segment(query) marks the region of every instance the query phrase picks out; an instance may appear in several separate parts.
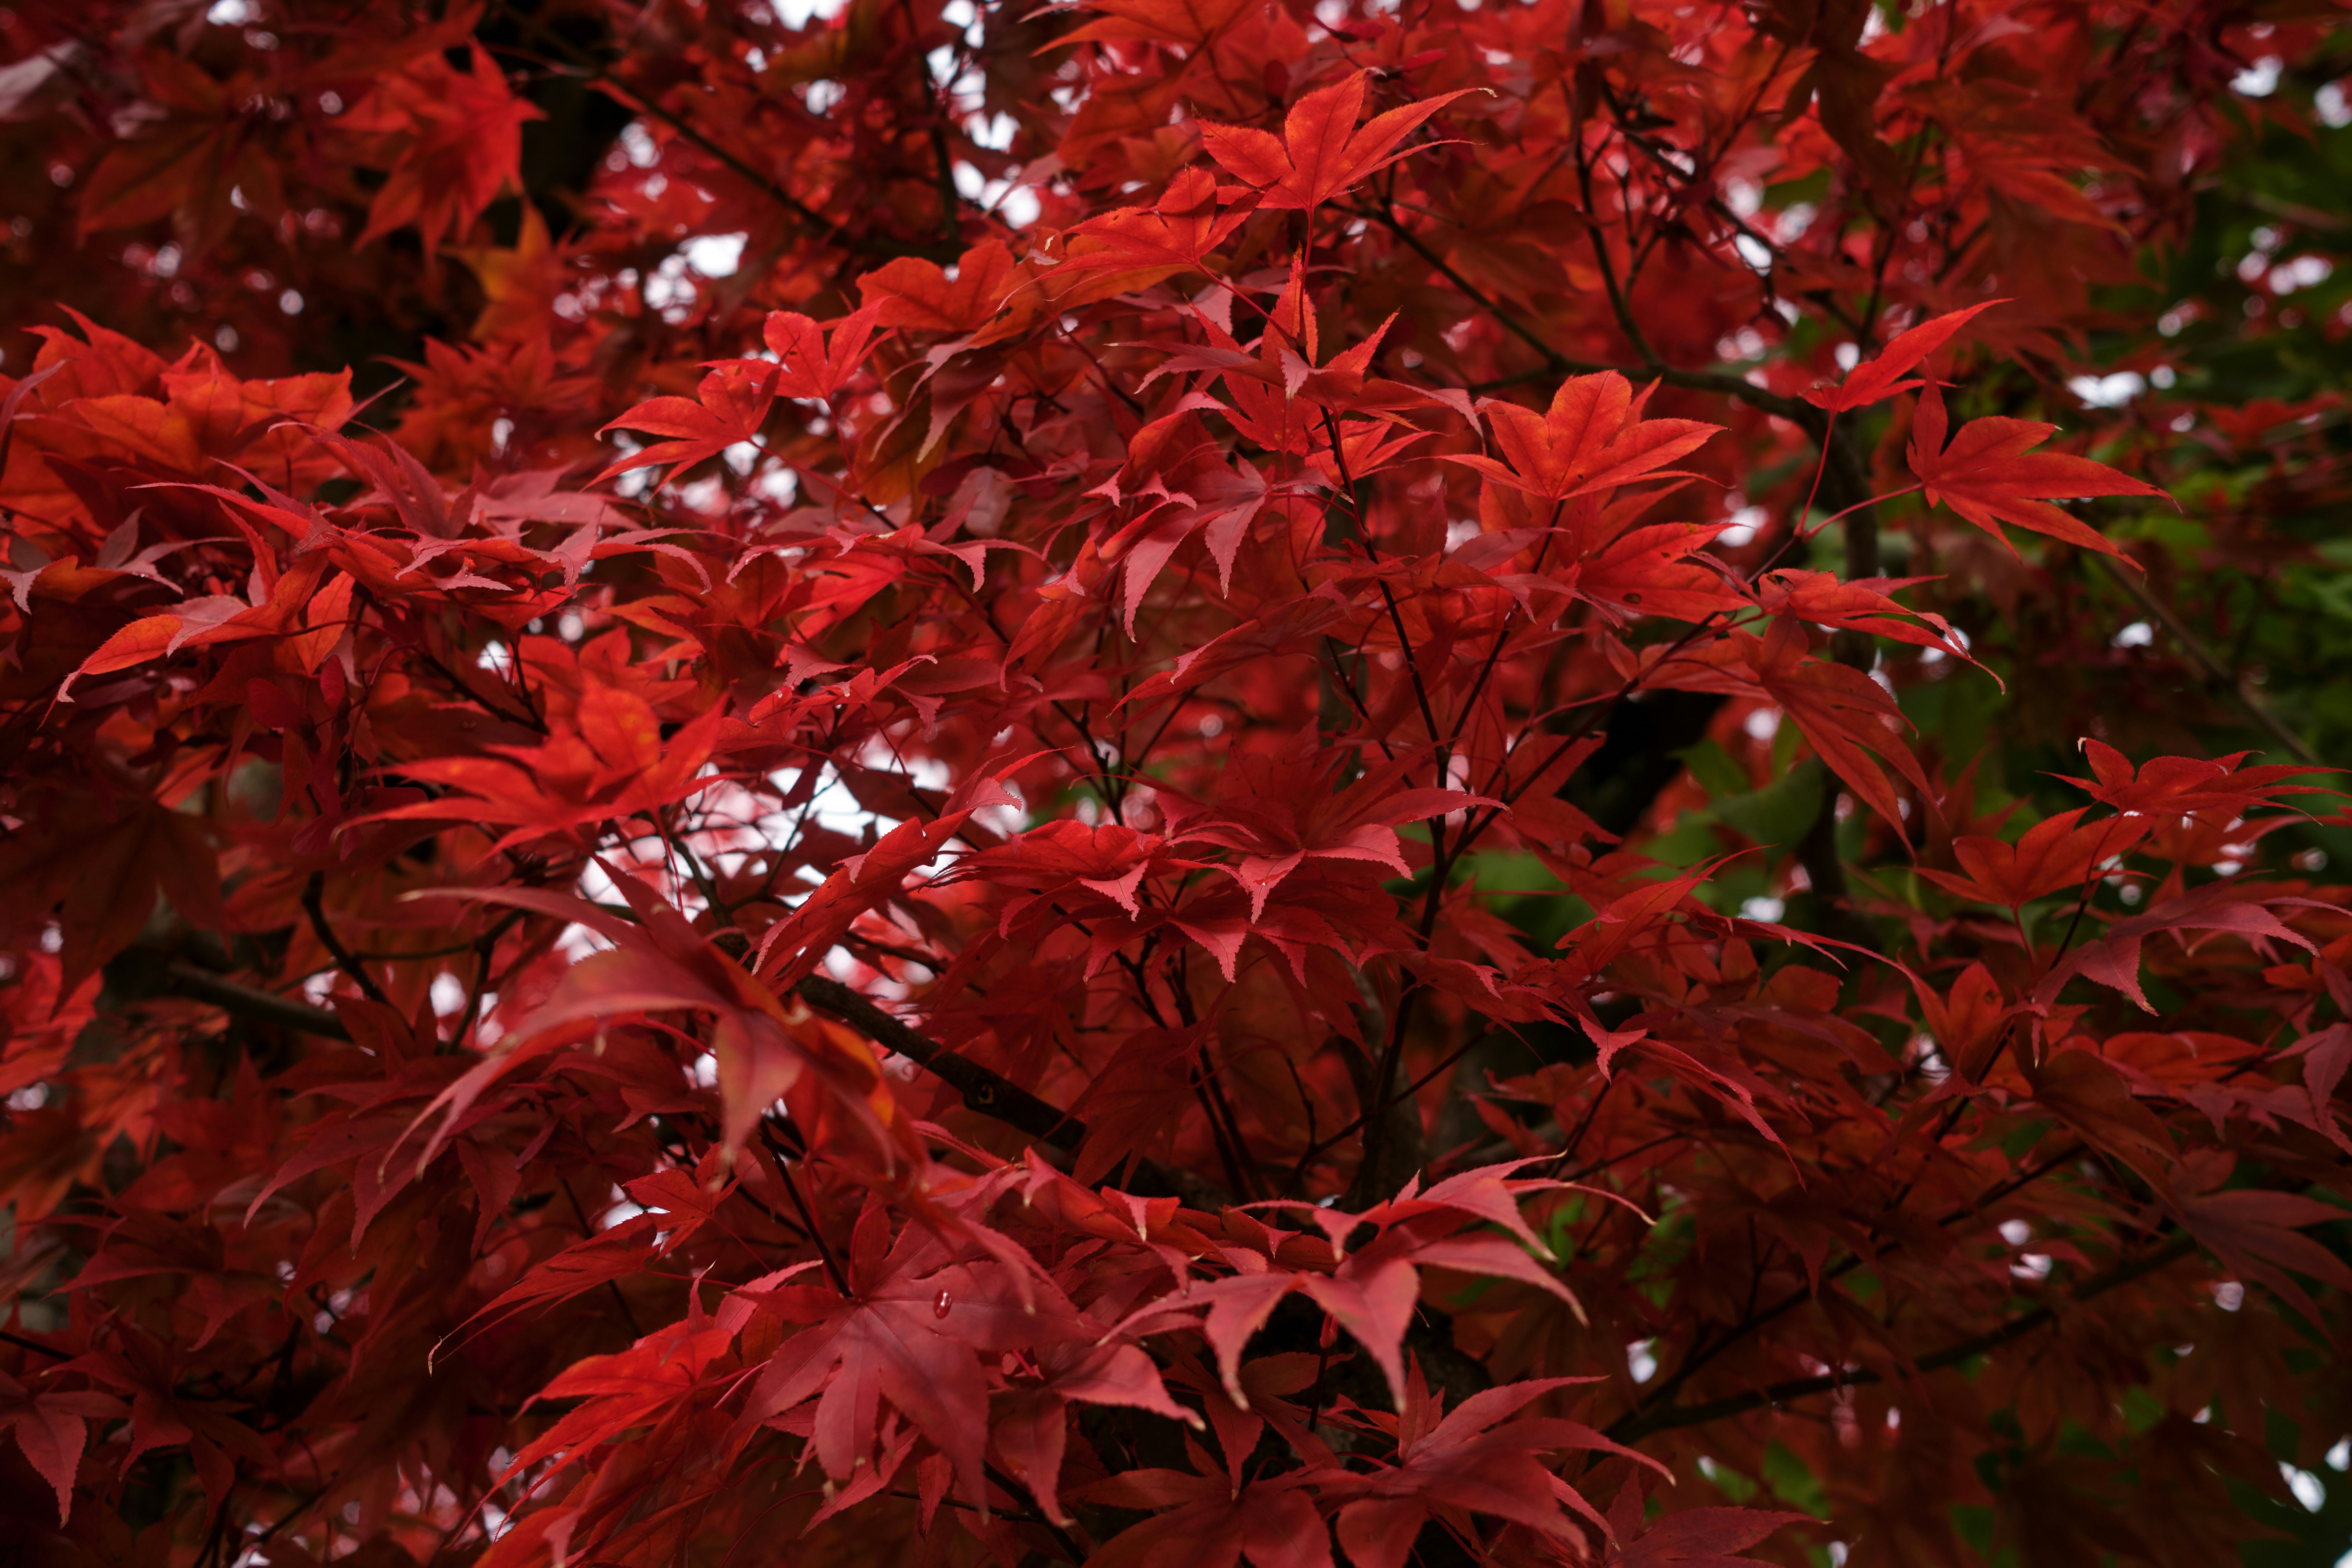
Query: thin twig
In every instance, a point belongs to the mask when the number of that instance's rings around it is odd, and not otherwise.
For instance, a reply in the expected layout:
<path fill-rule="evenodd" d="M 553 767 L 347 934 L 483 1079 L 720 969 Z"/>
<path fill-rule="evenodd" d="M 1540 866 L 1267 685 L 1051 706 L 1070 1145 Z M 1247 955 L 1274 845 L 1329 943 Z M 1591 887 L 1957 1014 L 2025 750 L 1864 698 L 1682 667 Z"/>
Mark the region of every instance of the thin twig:
<path fill-rule="evenodd" d="M 772 1127 L 763 1121 L 761 1130 L 763 1141 L 767 1142 L 788 1194 L 837 1293 L 846 1298 L 852 1294 L 845 1268 L 823 1233 L 793 1173 L 790 1152 L 783 1148 Z"/>
<path fill-rule="evenodd" d="M 803 224 L 819 232 L 819 237 L 860 254 L 887 258 L 913 255 L 949 263 L 960 253 L 960 247 L 940 243 L 892 241 L 843 233 L 843 226 L 812 208 L 777 181 L 694 126 L 688 119 L 612 75 L 610 71 L 530 16 L 512 11 L 509 13 L 555 54 L 564 70 L 588 84 L 603 87 L 619 101 L 670 127 L 672 132 L 761 192 Z"/>
<path fill-rule="evenodd" d="M 324 872 L 315 870 L 307 881 L 300 900 L 312 931 L 346 977 L 351 978 L 368 1000 L 390 1006 L 388 997 L 353 953 L 345 947 L 332 929 L 323 909 Z"/>
<path fill-rule="evenodd" d="M 1883 1375 L 1864 1367 L 1775 1384 L 1743 1394 L 1698 1405 L 1664 1406 L 1630 1415 L 1607 1429 L 1612 1440 L 1628 1443 L 1658 1431 L 1708 1423 L 1818 1393 L 1882 1382 Z M 1964 1363 L 2056 1321 L 2058 1307 L 2047 1303 L 1988 1331 L 1910 1362 L 1916 1372 L 1925 1373 Z M 2196 1250 L 2195 1238 L 2184 1233 L 2155 1252 L 2094 1278 L 2070 1295 L 2069 1303 L 2079 1304 L 2166 1267 Z"/>
<path fill-rule="evenodd" d="M 806 1003 L 854 1026 L 895 1053 L 906 1057 L 960 1092 L 968 1107 L 1059 1149 L 1075 1150 L 1087 1135 L 1087 1124 L 965 1056 L 922 1035 L 848 986 L 825 975 L 813 974 L 797 983 L 796 991 Z"/>
<path fill-rule="evenodd" d="M 130 982 L 123 989 L 134 999 L 176 996 L 205 1003 L 236 1016 L 289 1027 L 325 1038 L 349 1042 L 352 1037 L 339 1016 L 331 1011 L 231 980 L 181 959 L 157 962 L 153 951 L 134 949 L 108 964 L 109 983 L 121 976 Z"/>
<path fill-rule="evenodd" d="M 2315 767 L 2320 766 L 2318 756 L 2279 718 L 2244 676 L 2229 668 L 2179 616 L 2143 583 L 2136 580 L 2103 553 L 2093 555 L 2109 577 L 2149 616 L 2158 620 L 2211 682 L 2225 687 L 2246 714 L 2280 742 L 2299 761 Z"/>
<path fill-rule="evenodd" d="M 62 1361 L 74 1359 L 69 1352 L 60 1351 L 28 1338 L 9 1331 L 0 1331 L 0 1341 Z"/>

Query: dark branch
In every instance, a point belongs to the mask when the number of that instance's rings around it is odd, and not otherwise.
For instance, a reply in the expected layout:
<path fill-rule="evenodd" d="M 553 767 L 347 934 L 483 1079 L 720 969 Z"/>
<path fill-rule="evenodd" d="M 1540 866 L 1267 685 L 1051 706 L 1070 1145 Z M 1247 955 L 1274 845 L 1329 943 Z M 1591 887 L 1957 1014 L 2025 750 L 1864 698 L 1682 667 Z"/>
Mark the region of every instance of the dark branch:
<path fill-rule="evenodd" d="M 2246 714 L 2280 742 L 2295 759 L 2315 768 L 2321 764 L 2306 742 L 2284 722 L 2242 672 L 2234 671 L 2199 637 L 2167 603 L 2107 556 L 2094 555 L 2111 579 L 2145 612 L 2157 620 L 2210 682 L 2225 689 Z"/>
<path fill-rule="evenodd" d="M 824 975 L 810 975 L 799 983 L 796 993 L 810 1005 L 854 1026 L 895 1053 L 904 1056 L 961 1092 L 967 1107 L 1057 1148 L 1074 1150 L 1087 1133 L 1086 1124 L 962 1055 L 923 1036 L 847 985 Z"/>
<path fill-rule="evenodd" d="M 344 974 L 352 980 L 368 1000 L 389 1005 L 387 997 L 359 960 L 341 942 L 327 919 L 323 906 L 324 872 L 314 872 L 307 882 L 300 900 L 313 932 Z"/>
<path fill-rule="evenodd" d="M 1665 1406 L 1632 1414 L 1607 1428 L 1610 1438 L 1625 1444 L 1658 1431 L 1709 1423 L 1815 1394 L 1885 1381 L 1881 1374 L 1864 1367 L 1822 1375 L 1789 1380 L 1739 1394 L 1695 1405 Z M 1918 1358 L 1911 1364 L 1921 1373 L 1950 1367 L 1997 1349 L 2057 1321 L 2058 1307 L 2045 1304 L 1977 1336 Z M 2184 1233 L 2156 1251 L 2089 1279 L 2069 1296 L 2068 1304 L 2079 1304 L 2166 1267 L 2195 1251 L 2195 1238 Z"/>
<path fill-rule="evenodd" d="M 889 1049 L 911 1060 L 960 1092 L 967 1107 L 1058 1149 L 1074 1151 L 1087 1137 L 1087 1124 L 970 1058 L 922 1035 L 852 988 L 825 975 L 811 975 L 799 982 L 795 993 L 812 1005 L 854 1026 Z M 1178 1196 L 1188 1204 L 1213 1211 L 1228 1200 L 1209 1184 L 1181 1170 L 1139 1162 L 1137 1191 Z"/>
<path fill-rule="evenodd" d="M 969 1108 L 1065 1152 L 1076 1149 L 1087 1134 L 1086 1124 L 982 1066 L 916 1031 L 848 986 L 818 974 L 801 981 L 796 992 L 810 1005 L 858 1029 L 957 1089 Z M 335 1013 L 233 980 L 152 949 L 133 948 L 120 955 L 106 967 L 109 984 L 126 1001 L 173 996 L 205 1002 L 233 1015 L 341 1041 L 351 1041 L 351 1032 Z M 1137 1190 L 1146 1195 L 1176 1195 L 1191 1205 L 1214 1210 L 1229 1199 L 1189 1173 L 1144 1161 L 1137 1166 Z"/>
<path fill-rule="evenodd" d="M 207 1003 L 237 1016 L 346 1042 L 353 1037 L 334 1012 L 232 980 L 196 964 L 151 948 L 133 947 L 108 963 L 104 974 L 109 989 L 126 1001 L 179 997 Z"/>

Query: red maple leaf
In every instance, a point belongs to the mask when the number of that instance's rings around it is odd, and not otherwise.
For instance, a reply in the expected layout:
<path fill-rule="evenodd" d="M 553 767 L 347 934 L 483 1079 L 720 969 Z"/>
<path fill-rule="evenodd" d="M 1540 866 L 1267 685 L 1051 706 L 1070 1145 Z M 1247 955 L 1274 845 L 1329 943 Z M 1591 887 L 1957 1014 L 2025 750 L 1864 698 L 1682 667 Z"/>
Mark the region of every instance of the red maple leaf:
<path fill-rule="evenodd" d="M 0 1373 L 0 1426 L 11 1428 L 24 1458 L 56 1489 L 60 1527 L 69 1521 L 74 1488 L 87 1442 L 87 1419 L 121 1415 L 121 1402 L 110 1395 L 91 1390 L 32 1390 Z"/>
<path fill-rule="evenodd" d="M 1559 386 L 1547 410 L 1540 415 L 1513 404 L 1490 399 L 1483 406 L 1504 462 L 1475 455 L 1454 455 L 1448 458 L 1506 484 L 1555 502 L 1609 489 L 1639 479 L 1672 477 L 1665 465 L 1700 447 L 1721 427 L 1696 420 L 1644 418 L 1648 390 L 1637 396 L 1625 377 L 1612 371 L 1569 378 Z"/>
<path fill-rule="evenodd" d="M 667 464 L 685 468 L 738 445 L 755 442 L 781 388 L 784 371 L 781 365 L 753 362 L 735 362 L 714 368 L 702 378 L 695 400 L 665 395 L 642 402 L 604 427 L 639 430 L 667 438 L 613 460 L 598 478 L 604 479 L 638 468 Z"/>
<path fill-rule="evenodd" d="M 1407 154 L 1397 146 L 1420 125 L 1468 90 L 1457 90 L 1387 110 L 1359 128 L 1369 73 L 1359 69 L 1339 82 L 1303 96 L 1288 110 L 1282 138 L 1257 129 L 1203 123 L 1201 135 L 1211 156 L 1232 175 L 1259 191 L 1262 209 L 1313 208 Z"/>
<path fill-rule="evenodd" d="M 1609 1530 L 1599 1511 L 1538 1458 L 1562 1448 L 1619 1455 L 1666 1474 L 1663 1466 L 1617 1445 L 1582 1423 L 1555 1418 L 1511 1419 L 1532 1402 L 1557 1390 L 1599 1379 L 1563 1378 L 1530 1380 L 1476 1393 L 1450 1412 L 1425 1388 L 1417 1363 L 1412 1370 L 1395 1423 L 1396 1451 L 1391 1464 L 1319 1473 L 1331 1495 L 1347 1498 L 1335 1521 L 1339 1537 L 1355 1568 L 1403 1568 L 1424 1523 L 1441 1510 L 1462 1510 L 1509 1521 L 1580 1549 L 1591 1540 L 1562 1510 L 1562 1503 L 1588 1521 L 1596 1536 Z"/>
<path fill-rule="evenodd" d="M 950 1458 L 969 1496 L 982 1498 L 990 1378 L 1002 1356 L 1098 1337 L 1044 1279 L 1019 1275 L 984 1253 L 975 1257 L 919 1225 L 908 1225 L 894 1239 L 888 1212 L 877 1205 L 860 1217 L 845 1263 L 845 1291 L 800 1282 L 809 1266 L 797 1266 L 738 1291 L 719 1316 L 722 1323 L 738 1328 L 756 1313 L 778 1318 L 793 1328 L 763 1369 L 743 1411 L 746 1424 L 772 1423 L 811 1399 L 817 1401 L 810 1439 L 815 1459 L 837 1484 L 872 1460 L 877 1426 L 885 1401 Z"/>
<path fill-rule="evenodd" d="M 2044 818 L 2011 844 L 1992 837 L 1965 836 L 1954 839 L 1953 851 L 1966 876 L 1921 868 L 1917 873 L 1960 897 L 2014 909 L 2059 889 L 2080 889 L 2086 877 L 2114 858 L 2127 854 L 2146 837 L 2149 825 L 2124 817 L 2108 817 L 2088 826 L 2077 826 L 2086 807 Z"/>
<path fill-rule="evenodd" d="M 1922 380 L 1904 378 L 1977 315 L 2007 300 L 1995 300 L 1935 317 L 1895 335 L 1874 359 L 1856 365 L 1835 389 L 1816 389 L 1805 393 L 1807 400 L 1833 413 L 1850 411 L 1926 384 Z"/>
<path fill-rule="evenodd" d="M 348 130 L 382 135 L 398 149 L 388 175 L 372 203 L 360 245 L 414 224 L 428 249 L 471 223 L 519 174 L 522 125 L 545 117 L 538 107 L 511 94 L 504 74 L 478 45 L 470 50 L 470 70 L 460 71 L 437 54 L 425 55 L 386 80 L 373 96 L 351 110 Z"/>
<path fill-rule="evenodd" d="M 1964 519 L 2007 544 L 2000 525 L 2007 522 L 2112 555 L 2124 553 L 2081 521 L 2048 503 L 2051 500 L 2113 496 L 2164 496 L 2161 489 L 2091 459 L 2065 454 L 2031 451 L 2056 432 L 2056 426 L 2000 416 L 1975 420 L 1963 426 L 1946 447 L 1947 419 L 1940 391 L 1931 384 L 1921 395 L 1906 455 L 1912 470 L 1923 483 L 1929 505 L 1943 501 Z"/>

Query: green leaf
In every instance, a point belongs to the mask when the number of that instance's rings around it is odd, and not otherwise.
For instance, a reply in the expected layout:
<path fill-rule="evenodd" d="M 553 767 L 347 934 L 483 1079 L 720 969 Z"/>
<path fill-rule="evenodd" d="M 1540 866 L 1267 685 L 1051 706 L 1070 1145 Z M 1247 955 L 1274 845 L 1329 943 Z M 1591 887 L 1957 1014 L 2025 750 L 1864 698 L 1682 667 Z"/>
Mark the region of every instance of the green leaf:
<path fill-rule="evenodd" d="M 1820 813 L 1825 773 L 1820 761 L 1809 758 L 1765 787 L 1716 802 L 1714 815 L 1759 845 L 1786 850 L 1797 844 Z"/>

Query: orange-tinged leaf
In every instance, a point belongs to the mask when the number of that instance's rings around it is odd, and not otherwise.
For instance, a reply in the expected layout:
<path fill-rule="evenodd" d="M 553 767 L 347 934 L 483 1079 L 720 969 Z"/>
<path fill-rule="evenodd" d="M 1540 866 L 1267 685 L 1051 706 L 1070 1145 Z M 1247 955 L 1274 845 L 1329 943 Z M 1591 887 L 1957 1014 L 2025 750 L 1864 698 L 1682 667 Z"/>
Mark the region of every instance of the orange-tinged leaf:
<path fill-rule="evenodd" d="M 362 246 L 403 226 L 415 225 L 428 250 L 467 226 L 507 187 L 520 181 L 521 126 L 545 115 L 534 105 L 511 94 L 504 76 L 488 52 L 476 45 L 470 51 L 470 70 L 461 72 L 437 54 L 425 56 L 385 81 L 374 96 L 353 109 L 351 121 L 393 137 L 401 147 L 387 177 L 371 203 L 368 223 L 358 242 Z"/>
<path fill-rule="evenodd" d="M 212 595 L 179 602 L 172 610 L 138 619 L 121 628 L 82 661 L 58 688 L 58 701 L 71 701 L 70 688 L 84 677 L 115 672 L 178 652 L 184 645 L 205 643 L 249 626 L 255 636 L 263 628 L 253 625 L 255 606 L 230 595 Z"/>
<path fill-rule="evenodd" d="M 859 288 L 878 325 L 953 333 L 972 332 L 991 321 L 1018 280 L 1018 267 L 1004 243 L 992 239 L 965 251 L 956 265 L 952 278 L 937 263 L 917 257 L 900 257 L 860 277 Z"/>

